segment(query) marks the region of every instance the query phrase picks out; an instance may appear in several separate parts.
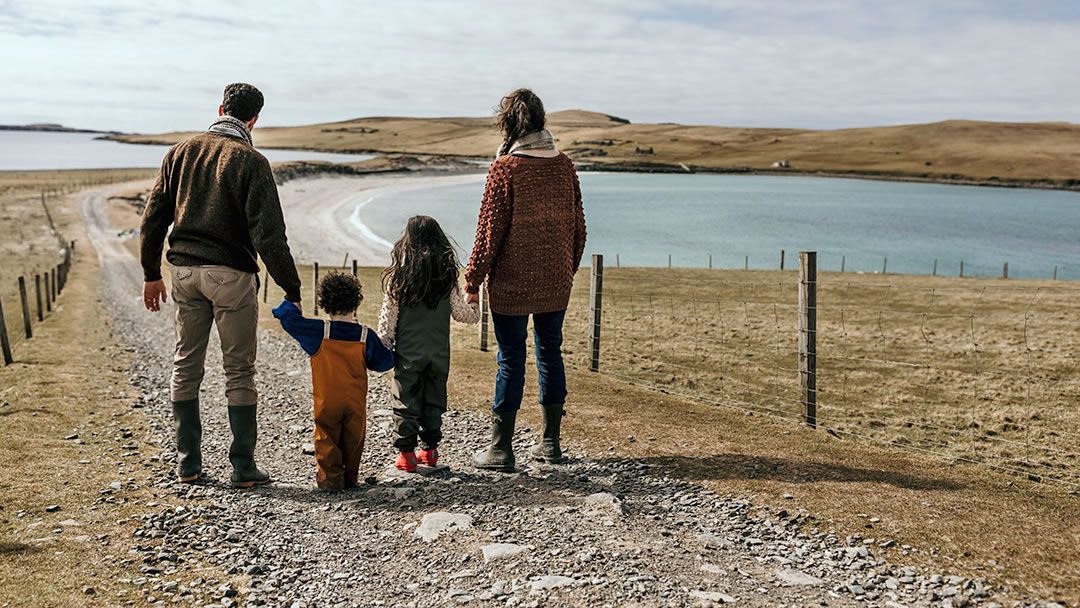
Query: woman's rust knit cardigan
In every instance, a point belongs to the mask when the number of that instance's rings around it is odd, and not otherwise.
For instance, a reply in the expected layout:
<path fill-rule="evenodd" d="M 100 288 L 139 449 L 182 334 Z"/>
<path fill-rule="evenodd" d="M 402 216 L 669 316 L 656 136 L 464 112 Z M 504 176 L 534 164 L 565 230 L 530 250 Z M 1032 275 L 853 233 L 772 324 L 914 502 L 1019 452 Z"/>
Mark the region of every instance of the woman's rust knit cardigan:
<path fill-rule="evenodd" d="M 567 307 L 574 276 L 578 269 L 584 250 L 586 232 L 580 185 L 573 163 L 564 153 L 554 157 L 500 156 L 490 166 L 479 217 L 474 248 L 465 275 L 466 293 L 476 293 L 486 278 L 491 311 L 505 315 L 522 315 L 563 310 Z"/>

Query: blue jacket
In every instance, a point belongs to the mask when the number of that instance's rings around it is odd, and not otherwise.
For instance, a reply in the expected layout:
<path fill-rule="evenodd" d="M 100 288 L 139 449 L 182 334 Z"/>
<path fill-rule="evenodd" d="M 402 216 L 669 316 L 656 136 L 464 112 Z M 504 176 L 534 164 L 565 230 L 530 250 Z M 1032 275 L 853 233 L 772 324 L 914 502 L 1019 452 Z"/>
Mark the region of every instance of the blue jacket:
<path fill-rule="evenodd" d="M 319 350 L 323 341 L 325 322 L 320 319 L 305 318 L 293 302 L 283 301 L 279 306 L 273 309 L 273 314 L 280 322 L 284 330 L 299 342 L 304 351 L 310 356 L 314 356 Z M 386 348 L 375 332 L 368 327 L 368 336 L 365 348 L 365 362 L 368 369 L 378 372 L 387 371 L 394 367 L 395 361 L 393 352 Z M 352 322 L 330 321 L 330 338 L 334 340 L 360 342 L 363 334 L 363 326 Z"/>

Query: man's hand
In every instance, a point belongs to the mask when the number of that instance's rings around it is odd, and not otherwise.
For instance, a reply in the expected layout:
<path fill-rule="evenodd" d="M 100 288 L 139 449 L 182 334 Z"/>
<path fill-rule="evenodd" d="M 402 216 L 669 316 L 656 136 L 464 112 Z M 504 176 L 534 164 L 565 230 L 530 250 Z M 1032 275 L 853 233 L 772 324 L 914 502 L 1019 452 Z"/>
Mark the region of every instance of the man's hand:
<path fill-rule="evenodd" d="M 152 312 L 156 312 L 160 311 L 160 304 L 167 301 L 167 295 L 164 281 L 160 279 L 156 281 L 144 283 L 144 293 L 143 295 L 145 307 Z"/>
<path fill-rule="evenodd" d="M 476 293 L 466 293 L 466 304 L 472 305 L 479 306 L 480 302 L 480 296 L 478 292 Z"/>

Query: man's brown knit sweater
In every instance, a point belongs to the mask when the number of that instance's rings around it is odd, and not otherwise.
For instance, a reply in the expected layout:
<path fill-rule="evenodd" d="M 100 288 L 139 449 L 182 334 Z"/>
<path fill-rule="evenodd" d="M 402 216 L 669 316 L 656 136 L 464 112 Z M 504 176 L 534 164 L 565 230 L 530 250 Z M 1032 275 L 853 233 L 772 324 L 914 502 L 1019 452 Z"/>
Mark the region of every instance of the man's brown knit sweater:
<path fill-rule="evenodd" d="M 580 185 L 573 163 L 565 154 L 554 157 L 500 156 L 490 167 L 478 222 L 475 244 L 465 276 L 467 293 L 477 293 L 482 283 L 487 280 L 491 311 L 505 315 L 521 315 L 566 310 L 574 277 L 584 251 L 586 232 Z"/>
<path fill-rule="evenodd" d="M 176 145 L 166 153 L 159 176 L 148 198 L 141 226 L 141 261 L 146 282 L 159 280 L 162 248 L 170 225 L 168 261 L 175 266 L 222 265 L 246 272 L 258 272 L 257 255 L 261 255 L 270 275 L 284 291 L 286 299 L 299 302 L 301 284 L 287 243 L 284 223 L 276 186 L 268 161 L 246 142 L 221 134 L 203 133 Z"/>

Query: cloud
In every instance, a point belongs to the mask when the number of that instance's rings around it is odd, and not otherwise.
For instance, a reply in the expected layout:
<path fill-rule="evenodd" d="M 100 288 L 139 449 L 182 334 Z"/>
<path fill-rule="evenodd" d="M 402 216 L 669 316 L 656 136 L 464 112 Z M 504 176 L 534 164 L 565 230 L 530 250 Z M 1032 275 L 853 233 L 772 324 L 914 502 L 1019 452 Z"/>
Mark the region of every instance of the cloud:
<path fill-rule="evenodd" d="M 1080 51 L 1080 10 L 1068 2 L 996 2 L 911 0 L 903 3 L 845 0 L 747 2 L 730 0 L 667 2 L 647 0 L 550 0 L 546 3 L 327 1 L 300 6 L 294 3 L 190 0 L 182 4 L 131 0 L 67 2 L 0 2 L 0 53 L 20 59 L 5 65 L 5 92 L 0 94 L 0 115 L 6 123 L 29 119 L 25 104 L 5 100 L 36 99 L 33 118 L 142 131 L 201 128 L 218 104 L 223 85 L 236 79 L 256 83 L 267 95 L 264 124 L 300 124 L 367 115 L 485 115 L 505 91 L 521 85 L 536 87 L 550 109 L 584 107 L 646 121 L 826 128 L 928 121 L 959 117 L 1004 120 L 1080 120 L 1080 86 L 1073 60 Z"/>

